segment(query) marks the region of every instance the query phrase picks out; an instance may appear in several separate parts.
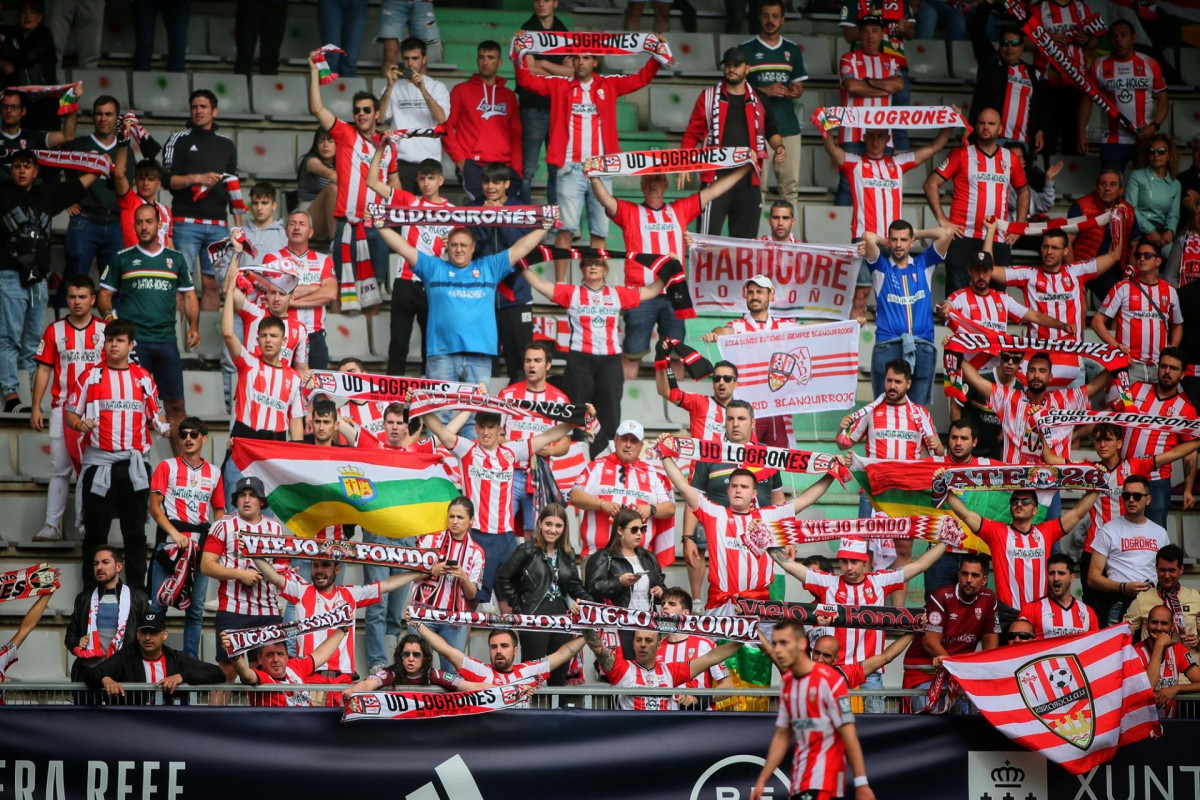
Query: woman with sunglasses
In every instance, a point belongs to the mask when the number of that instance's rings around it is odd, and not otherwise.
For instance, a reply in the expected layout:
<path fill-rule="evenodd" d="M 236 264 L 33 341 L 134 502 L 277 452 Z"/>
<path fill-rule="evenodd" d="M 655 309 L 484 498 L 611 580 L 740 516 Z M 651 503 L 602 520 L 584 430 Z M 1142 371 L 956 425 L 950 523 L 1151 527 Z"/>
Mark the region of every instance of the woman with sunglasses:
<path fill-rule="evenodd" d="M 646 525 L 636 510 L 623 507 L 613 518 L 607 547 L 591 557 L 586 566 L 586 589 L 596 600 L 635 610 L 651 610 L 662 594 L 665 583 L 665 576 L 654 555 L 642 545 Z M 633 631 L 619 631 L 622 653 L 633 654 Z"/>
<path fill-rule="evenodd" d="M 1129 175 L 1125 198 L 1134 208 L 1137 223 L 1144 239 L 1160 247 L 1164 255 L 1168 254 L 1178 226 L 1181 203 L 1181 184 L 1175 177 L 1178 167 L 1178 156 L 1173 140 L 1164 134 L 1154 134 L 1142 147 L 1138 163 L 1140 168 L 1133 171 Z"/>
<path fill-rule="evenodd" d="M 567 512 L 561 504 L 551 503 L 543 507 L 537 517 L 534 542 L 523 542 L 499 569 L 495 581 L 495 592 L 503 603 L 507 603 L 513 613 L 559 615 L 567 613 L 571 604 L 568 599 L 591 601 L 592 597 L 585 589 L 579 575 L 576 561 L 567 536 L 568 526 Z M 571 635 L 547 632 L 522 631 L 518 633 L 521 658 L 531 661 L 544 657 L 571 641 Z M 550 673 L 547 685 L 564 686 L 569 665 L 565 663 Z"/>
<path fill-rule="evenodd" d="M 486 688 L 487 684 L 465 681 L 457 674 L 448 673 L 432 668 L 432 652 L 428 644 L 418 634 L 406 634 L 398 642 L 394 652 L 392 665 L 384 667 L 356 683 L 347 694 L 384 690 L 432 687 L 446 691 L 473 691 Z"/>

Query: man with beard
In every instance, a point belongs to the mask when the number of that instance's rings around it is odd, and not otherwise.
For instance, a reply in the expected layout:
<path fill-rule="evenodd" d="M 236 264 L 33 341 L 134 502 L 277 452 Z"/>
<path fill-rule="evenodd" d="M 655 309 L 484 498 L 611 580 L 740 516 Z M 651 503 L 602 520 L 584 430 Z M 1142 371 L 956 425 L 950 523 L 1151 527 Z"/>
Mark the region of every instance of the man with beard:
<path fill-rule="evenodd" d="M 515 632 L 504 629 L 493 629 L 488 636 L 489 663 L 483 663 L 451 645 L 427 625 L 419 621 L 409 621 L 409 628 L 415 630 L 441 658 L 443 664 L 449 663 L 466 681 L 496 686 L 532 680 L 539 682 L 545 681 L 552 671 L 570 662 L 583 649 L 584 637 L 575 637 L 554 652 L 543 658 L 532 661 L 516 662 L 518 640 Z"/>
<path fill-rule="evenodd" d="M 949 428 L 944 463 L 950 467 L 958 467 L 987 465 L 999 463 L 988 457 L 975 454 L 979 451 L 979 426 L 974 420 L 968 418 L 951 421 Z M 955 584 L 958 578 L 960 554 L 947 551 L 930 568 L 925 574 L 924 580 L 925 590 L 927 594 L 938 588 Z"/>
<path fill-rule="evenodd" d="M 174 703 L 174 690 L 181 684 L 215 684 L 223 682 L 224 675 L 218 666 L 197 660 L 182 652 L 163 646 L 168 636 L 164 614 L 151 612 L 143 615 L 138 622 L 136 641 L 98 664 L 82 672 L 80 679 L 93 689 L 104 689 L 112 703 L 127 704 L 153 704 L 156 692 L 138 692 L 130 697 L 121 683 L 143 683 L 154 684 L 162 689 L 164 703 Z"/>
<path fill-rule="evenodd" d="M 1047 596 L 1021 606 L 1019 617 L 1030 622 L 1036 638 L 1051 638 L 1095 631 L 1098 627 L 1096 616 L 1084 602 L 1075 599 L 1072 594 L 1074 563 L 1072 558 L 1065 553 L 1055 553 L 1047 561 Z"/>
<path fill-rule="evenodd" d="M 1172 621 L 1171 640 L 1181 643 L 1195 654 L 1200 650 L 1200 637 L 1197 633 L 1197 620 L 1200 613 L 1200 591 L 1182 585 L 1184 551 L 1179 545 L 1167 544 L 1156 553 L 1156 584 L 1136 597 L 1127 611 L 1124 620 L 1129 623 L 1134 634 L 1145 626 L 1153 608 L 1164 604 L 1171 612 Z"/>
<path fill-rule="evenodd" d="M 1141 233 L 1137 225 L 1135 210 L 1131 204 L 1124 199 L 1124 170 L 1110 169 L 1101 169 L 1096 179 L 1095 190 L 1071 205 L 1068 217 L 1087 216 L 1096 217 L 1108 211 L 1114 212 L 1118 218 L 1107 225 L 1068 235 L 1071 251 L 1075 260 L 1088 261 L 1111 249 L 1112 232 L 1114 227 L 1118 230 L 1121 243 L 1120 264 L 1132 263 L 1132 245 L 1140 239 Z M 1098 300 L 1102 301 L 1121 278 L 1121 271 L 1111 270 L 1089 282 L 1089 289 Z"/>
<path fill-rule="evenodd" d="M 125 555 L 115 548 L 106 544 L 95 549 L 93 556 L 93 574 L 95 588 L 79 592 L 74 601 L 72 614 L 68 622 L 65 634 L 65 646 L 75 658 L 70 671 L 71 681 L 78 681 L 82 672 L 118 652 L 127 644 L 126 635 L 128 624 L 137 624 L 149 609 L 149 601 L 142 589 L 126 585 L 122 580 L 125 563 Z"/>

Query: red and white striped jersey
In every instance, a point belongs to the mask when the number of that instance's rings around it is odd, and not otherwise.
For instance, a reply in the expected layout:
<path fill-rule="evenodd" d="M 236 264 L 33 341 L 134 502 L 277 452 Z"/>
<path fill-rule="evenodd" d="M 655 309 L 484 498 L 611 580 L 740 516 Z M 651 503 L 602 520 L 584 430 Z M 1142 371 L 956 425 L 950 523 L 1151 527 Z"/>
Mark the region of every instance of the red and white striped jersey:
<path fill-rule="evenodd" d="M 852 442 L 867 441 L 866 456 L 874 458 L 905 460 L 914 460 L 920 457 L 922 452 L 927 450 L 926 437 L 936 434 L 929 411 L 906 397 L 902 403 L 890 404 L 882 396 L 853 414 L 847 435 Z"/>
<path fill-rule="evenodd" d="M 865 230 L 886 237 L 887 229 L 891 222 L 902 217 L 903 174 L 918 166 L 914 152 L 906 151 L 876 159 L 854 153 L 845 153 L 845 160 L 840 169 L 846 176 L 851 188 L 852 207 L 851 239 L 861 239 Z"/>
<path fill-rule="evenodd" d="M 1103 526 L 1122 513 L 1119 494 L 1100 492 L 1097 499 L 1089 510 L 1089 524 L 1083 547 L 1084 552 L 1093 552 L 1092 544 L 1096 533 Z M 1154 458 L 1131 457 L 1122 459 L 1114 470 L 1110 471 L 1110 484 L 1115 487 L 1122 486 L 1126 478 L 1132 475 L 1151 475 L 1154 471 Z M 1126 428 L 1126 438 L 1137 429 Z"/>
<path fill-rule="evenodd" d="M 981 295 L 969 286 L 953 293 L 947 301 L 954 310 L 985 328 L 1001 333 L 1006 333 L 1009 322 L 1020 322 L 1029 310 L 1005 292 L 993 290 Z"/>
<path fill-rule="evenodd" d="M 869 56 L 859 49 L 843 54 L 839 63 L 839 82 L 841 86 L 841 105 L 853 107 L 882 107 L 891 105 L 891 96 L 870 97 L 851 94 L 846 87 L 846 81 L 851 80 L 885 79 L 900 75 L 899 65 L 893 56 L 883 53 Z M 863 141 L 865 130 L 861 128 L 851 128 L 842 126 L 839 130 L 839 140 L 841 144 Z"/>
<path fill-rule="evenodd" d="M 157 658 L 151 659 L 142 658 L 142 662 L 144 671 L 144 679 L 146 683 L 155 684 L 159 683 L 167 677 L 167 671 L 165 655 L 161 655 Z"/>
<path fill-rule="evenodd" d="M 555 284 L 552 301 L 567 310 L 571 329 L 570 350 L 591 355 L 617 355 L 621 353 L 621 340 L 619 326 L 623 310 L 637 307 L 640 303 L 640 291 L 635 288 L 604 286 L 598 290 L 592 290 L 583 285 L 563 284 Z"/>
<path fill-rule="evenodd" d="M 308 364 L 308 329 L 299 319 L 295 310 L 289 309 L 287 317 L 283 319 L 285 326 L 285 336 L 280 351 L 280 362 L 284 367 L 294 368 L 296 364 Z M 261 358 L 261 351 L 258 345 L 258 328 L 261 321 L 270 315 L 266 308 L 252 302 L 246 302 L 243 307 L 237 312 L 243 323 L 243 348 Z"/>
<path fill-rule="evenodd" d="M 1034 633 L 1037 638 L 1053 638 L 1095 631 L 1098 627 L 1096 616 L 1088 606 L 1080 600 L 1072 598 L 1069 606 L 1065 607 L 1048 596 L 1022 606 L 1019 616 L 1029 621 L 1034 629 Z"/>
<path fill-rule="evenodd" d="M 138 365 L 131 363 L 125 369 L 114 369 L 103 363 L 87 368 L 71 392 L 65 408 L 83 418 L 96 420 L 97 424 L 83 439 L 84 445 L 110 452 L 134 450 L 144 454 L 149 450 L 151 443 L 148 427 L 159 414 L 161 408 L 155 384 L 149 372 Z"/>
<path fill-rule="evenodd" d="M 616 212 L 611 218 L 622 230 L 626 251 L 630 253 L 645 253 L 661 255 L 675 255 L 686 268 L 687 249 L 683 236 L 688 226 L 702 211 L 699 192 L 667 203 L 659 209 L 653 209 L 644 204 L 638 204 L 618 199 Z M 653 282 L 655 277 L 638 262 L 627 259 L 624 266 L 625 272 L 624 287 L 639 288 Z"/>
<path fill-rule="evenodd" d="M 1055 543 L 1067 533 L 1058 519 L 1046 521 L 1033 526 L 1024 534 L 1008 524 L 984 518 L 977 535 L 987 543 L 991 551 L 997 598 L 1001 604 L 1017 609 L 1046 595 L 1046 562 Z"/>
<path fill-rule="evenodd" d="M 1004 462 L 1011 464 L 1041 464 L 1043 441 L 1031 419 L 1044 409 L 1065 410 L 1087 410 L 1091 406 L 1086 391 L 1081 387 L 1044 392 L 1040 403 L 1031 403 L 1022 387 L 994 384 L 989 401 L 989 407 L 996 413 L 1004 433 Z M 1070 427 L 1060 427 L 1052 430 L 1049 443 L 1054 452 L 1068 458 L 1070 453 Z"/>
<path fill-rule="evenodd" d="M 1109 100 L 1125 118 L 1133 122 L 1139 130 L 1153 122 L 1156 101 L 1154 94 L 1167 91 L 1167 86 L 1159 65 L 1155 60 L 1135 51 L 1127 60 L 1119 60 L 1112 54 L 1099 57 L 1091 65 L 1089 70 L 1098 87 L 1107 94 Z M 1102 141 L 1109 144 L 1133 144 L 1138 141 L 1136 135 L 1131 131 L 1118 118 L 1102 115 L 1105 128 Z"/>
<path fill-rule="evenodd" d="M 356 609 L 379 603 L 381 598 L 379 582 L 362 585 L 335 585 L 326 593 L 319 591 L 316 586 L 293 578 L 288 580 L 280 594 L 285 600 L 297 606 L 297 619 L 307 619 L 348 605 Z M 321 669 L 347 674 L 354 674 L 354 624 L 346 628 L 346 634 L 338 648 Z M 308 656 L 325 641 L 331 630 L 320 630 L 304 634 L 296 639 L 296 652 L 299 657 Z"/>
<path fill-rule="evenodd" d="M 788 327 L 799 326 L 799 322 L 795 318 L 777 317 L 768 314 L 767 319 L 761 322 L 757 321 L 747 313 L 742 318 L 726 322 L 724 326 L 732 329 L 732 334 L 737 334 L 753 332 L 773 331 Z"/>
<path fill-rule="evenodd" d="M 632 507 L 641 504 L 659 505 L 673 501 L 673 494 L 665 478 L 640 459 L 628 465 L 613 453 L 591 462 L 578 476 L 572 491 L 581 489 L 598 500 L 609 501 L 623 507 Z M 583 512 L 580 525 L 581 555 L 586 556 L 607 546 L 611 527 L 611 518 L 601 510 Z M 655 532 L 665 525 L 672 525 L 673 521 L 650 518 L 647 523 L 642 546 L 652 552 L 657 552 L 653 544 Z"/>
<path fill-rule="evenodd" d="M 759 519 L 770 522 L 795 518 L 795 513 L 790 503 L 756 509 L 744 514 L 734 513 L 731 509 L 714 503 L 702 495 L 699 506 L 694 512 L 705 533 L 708 542 L 709 556 L 707 609 L 715 609 L 737 597 L 764 600 L 769 599 L 767 592 L 774 576 L 772 561 L 766 553 L 754 555 L 743 542 L 748 524 Z"/>
<path fill-rule="evenodd" d="M 1197 416 L 1196 410 L 1183 391 L 1177 387 L 1174 394 L 1165 398 L 1159 396 L 1156 383 L 1135 382 L 1130 389 L 1132 408 L 1125 409 L 1158 416 L 1179 416 L 1193 418 Z M 1194 436 L 1153 431 L 1138 427 L 1125 427 L 1122 448 L 1122 457 L 1127 459 L 1134 457 L 1151 457 L 1177 446 L 1180 442 L 1193 440 Z M 1149 473 L 1152 480 L 1170 478 L 1172 474 L 1171 464 Z"/>
<path fill-rule="evenodd" d="M 253 561 L 240 553 L 238 542 L 240 534 L 280 536 L 285 535 L 282 526 L 276 519 L 264 516 L 256 523 L 247 522 L 238 514 L 229 514 L 214 523 L 205 541 L 203 552 L 219 555 L 220 566 L 237 570 L 256 570 Z M 278 594 L 273 584 L 265 580 L 260 581 L 252 587 L 247 587 L 235 579 L 220 581 L 218 587 L 218 610 L 256 616 L 271 616 L 279 614 Z"/>
<path fill-rule="evenodd" d="M 1159 675 L 1154 684 L 1155 689 L 1178 685 L 1182 674 L 1185 678 L 1189 670 L 1197 665 L 1196 659 L 1185 646 L 1177 642 L 1173 642 L 1164 648 Z M 1147 639 L 1136 643 L 1136 651 L 1144 666 L 1149 667 L 1151 654 L 1151 644 Z M 1178 701 L 1172 698 L 1166 705 L 1159 709 L 1160 718 L 1176 718 Z"/>
<path fill-rule="evenodd" d="M 297 372 L 289 367 L 277 367 L 266 364 L 244 347 L 235 362 L 238 378 L 234 402 L 234 421 L 241 423 L 256 431 L 287 432 L 290 419 L 304 417 L 304 410 L 300 395 L 301 378 Z"/>
<path fill-rule="evenodd" d="M 808 792 L 825 796 L 841 796 L 844 791 L 846 761 L 845 746 L 839 732 L 840 727 L 855 721 L 845 680 L 835 668 L 821 663 L 814 663 L 811 671 L 798 678 L 790 669 L 783 674 L 776 728 L 788 729 L 792 733 L 794 744 L 789 792 L 793 797 Z"/>
<path fill-rule="evenodd" d="M 149 489 L 163 496 L 163 510 L 169 520 L 195 525 L 203 524 L 209 521 L 211 509 L 223 512 L 225 506 L 225 497 L 220 469 L 203 459 L 199 467 L 192 467 L 181 456 L 159 462 L 152 475 Z"/>
<path fill-rule="evenodd" d="M 905 584 L 902 570 L 898 569 L 865 573 L 863 581 L 857 584 L 849 584 L 841 576 L 809 569 L 803 586 L 814 595 L 817 602 L 841 605 L 882 605 L 887 595 L 903 589 Z M 883 631 L 847 628 L 811 627 L 808 632 L 810 642 L 823 635 L 833 635 L 838 641 L 842 659 L 848 663 L 860 662 L 883 651 L 885 644 Z"/>
<path fill-rule="evenodd" d="M 1035 77 L 1033 71 L 1024 63 L 1006 67 L 1007 77 L 1003 104 L 1000 110 L 1001 120 L 1001 128 L 1000 137 L 1004 139 L 1015 139 L 1022 142 L 1029 142 L 1029 125 L 1031 118 L 1033 88 Z"/>
<path fill-rule="evenodd" d="M 951 223 L 965 228 L 964 238 L 980 239 L 984 238 L 984 226 L 987 218 L 1008 219 L 1009 188 L 1020 189 L 1027 184 L 1023 167 L 1008 148 L 997 146 L 993 154 L 989 155 L 973 144 L 952 150 L 936 171 L 944 180 L 954 180 L 954 189 L 949 216 Z"/>
<path fill-rule="evenodd" d="M 389 402 L 357 402 L 351 401 L 344 404 L 340 409 L 341 415 L 358 425 L 364 430 L 380 440 L 384 440 L 384 412 Z"/>
<path fill-rule="evenodd" d="M 681 663 L 690 666 L 691 661 L 710 652 L 715 646 L 711 639 L 695 635 L 690 635 L 677 642 L 673 642 L 666 638 L 661 641 L 656 656 L 656 661 L 660 663 Z M 729 673 L 723 664 L 717 664 L 679 687 L 693 689 L 710 688 L 729 677 Z"/>
<path fill-rule="evenodd" d="M 565 152 L 566 163 L 580 163 L 589 158 L 603 155 L 602 119 L 592 96 L 592 87 L 596 84 L 590 78 L 586 84 L 576 80 L 571 80 L 570 97 L 570 111 L 568 119 L 568 136 Z"/>
<path fill-rule="evenodd" d="M 1161 278 L 1153 284 L 1146 284 L 1134 278 L 1121 281 L 1109 292 L 1100 310 L 1108 318 L 1116 320 L 1115 339 L 1128 347 L 1130 359 L 1144 363 L 1156 365 L 1161 350 L 1169 344 L 1169 327 L 1182 324 L 1183 320 L 1175 287 Z"/>
<path fill-rule="evenodd" d="M 1047 33 L 1073 35 L 1090 15 L 1087 3 L 1083 0 L 1068 0 L 1062 3 L 1051 0 L 1030 4 L 1028 17 L 1033 24 L 1040 24 Z M 1033 64 L 1039 75 L 1052 86 L 1073 86 L 1071 80 L 1063 76 L 1059 69 L 1050 65 L 1048 57 L 1041 52 L 1040 48 L 1034 47 Z M 1082 48 L 1073 43 L 1059 45 L 1082 72 L 1086 67 L 1086 56 Z"/>
<path fill-rule="evenodd" d="M 508 442 L 513 443 L 529 439 L 554 427 L 554 423 L 546 418 L 538 416 L 522 418 L 512 415 L 505 415 L 502 422 L 505 438 Z M 569 402 L 569 397 L 559 389 L 548 383 L 542 391 L 532 391 L 525 380 L 505 387 L 497 395 L 503 399 L 514 399 L 544 402 Z M 517 469 L 528 469 L 530 463 L 526 460 L 518 460 Z"/>
<path fill-rule="evenodd" d="M 316 670 L 313 659 L 309 656 L 290 658 L 286 663 L 284 677 L 277 679 L 260 669 L 254 669 L 261 685 L 277 685 L 315 683 L 322 682 L 313 678 L 313 674 Z M 268 692 L 251 694 L 249 704 L 253 707 L 309 707 L 313 705 L 311 695 L 306 691 L 287 692 Z"/>
<path fill-rule="evenodd" d="M 583 442 L 573 441 L 569 446 L 568 451 L 565 455 L 551 458 L 551 466 L 558 489 L 565 495 L 569 493 L 574 486 L 579 476 L 587 466 L 589 462 L 586 450 Z"/>
<path fill-rule="evenodd" d="M 532 679 L 545 682 L 551 672 L 546 658 L 514 664 L 509 672 L 500 673 L 492 666 L 464 654 L 463 661 L 459 673 L 465 680 L 499 686 Z"/>
<path fill-rule="evenodd" d="M 367 204 L 381 202 L 379 196 L 367 186 L 367 178 L 371 161 L 382 138 L 378 133 L 370 141 L 363 137 L 354 126 L 337 119 L 328 132 L 336 144 L 335 161 L 337 169 L 337 193 L 334 212 L 334 217 L 356 222 L 364 218 Z M 379 181 L 386 181 L 388 174 L 398 171 L 394 159 L 395 148 L 384 146 Z"/>
<path fill-rule="evenodd" d="M 689 430 L 691 437 L 707 441 L 725 441 L 725 431 L 726 409 L 712 397 L 696 393 L 682 392 L 682 396 L 677 405 L 689 414 Z"/>
<path fill-rule="evenodd" d="M 475 504 L 476 518 L 475 526 L 481 533 L 494 534 L 510 533 L 514 531 L 513 502 L 514 470 L 519 463 L 529 463 L 531 440 L 500 445 L 494 450 L 489 451 L 476 442 L 460 436 L 456 438 L 452 451 L 462 462 L 464 494 Z"/>
<path fill-rule="evenodd" d="M 457 560 L 472 582 L 478 586 L 482 578 L 485 562 L 485 554 L 481 546 L 474 542 L 469 533 L 459 540 L 454 539 L 448 530 L 419 537 L 415 546 L 422 549 L 434 549 L 438 551 L 442 561 Z M 447 575 L 439 576 L 429 575 L 416 585 L 412 595 L 412 603 L 429 606 L 435 609 L 454 612 L 467 610 L 466 600 L 458 579 Z"/>
<path fill-rule="evenodd" d="M 621 688 L 656 687 L 668 688 L 682 686 L 691 680 L 690 664 L 685 662 L 671 662 L 657 661 L 651 670 L 643 667 L 635 661 L 626 660 L 621 653 L 614 652 L 614 663 L 612 668 L 605 673 L 605 677 L 613 686 Z M 664 695 L 639 697 L 623 694 L 617 696 L 617 706 L 623 710 L 662 711 L 678 710 L 678 704 L 674 696 Z"/>
<path fill-rule="evenodd" d="M 50 384 L 52 407 L 59 408 L 65 401 L 85 370 L 104 361 L 104 322 L 93 315 L 84 329 L 76 328 L 67 318 L 59 319 L 46 327 L 34 358 L 36 363 L 43 364 L 53 370 Z"/>
<path fill-rule="evenodd" d="M 407 242 L 419 251 L 441 258 L 445 243 L 444 239 L 450 232 L 453 226 L 403 226 L 401 233 Z M 420 195 L 416 195 L 403 189 L 393 188 L 386 204 L 393 207 L 450 208 L 454 205 L 443 198 L 440 202 L 432 202 Z M 420 278 L 414 274 L 406 259 L 401 258 L 397 260 L 391 280 L 399 279 L 420 282 Z"/>
<path fill-rule="evenodd" d="M 1025 295 L 1025 305 L 1062 322 L 1075 325 L 1076 334 L 1068 334 L 1064 331 L 1030 323 L 1028 327 L 1030 337 L 1055 340 L 1059 339 L 1078 340 L 1085 325 L 1086 301 L 1084 294 L 1084 284 L 1098 276 L 1098 267 L 1096 260 L 1062 265 L 1057 272 L 1051 273 L 1040 267 L 1008 267 L 1005 271 L 1007 285 L 1021 287 Z"/>
<path fill-rule="evenodd" d="M 335 277 L 333 261 L 330 255 L 319 253 L 311 249 L 300 256 L 285 248 L 275 253 L 267 254 L 263 259 L 262 266 L 268 266 L 275 262 L 287 263 L 294 267 L 299 276 L 298 286 L 315 286 L 321 284 L 324 280 Z M 310 332 L 324 330 L 326 308 L 322 306 L 313 308 L 295 308 L 289 309 Z"/>

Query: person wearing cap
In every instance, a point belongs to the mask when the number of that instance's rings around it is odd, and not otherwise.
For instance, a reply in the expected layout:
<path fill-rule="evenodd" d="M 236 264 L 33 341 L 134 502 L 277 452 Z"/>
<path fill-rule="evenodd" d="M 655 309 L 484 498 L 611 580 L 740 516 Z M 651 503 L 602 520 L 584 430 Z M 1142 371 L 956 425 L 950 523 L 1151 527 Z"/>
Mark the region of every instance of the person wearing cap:
<path fill-rule="evenodd" d="M 613 438 L 613 451 L 590 462 L 579 475 L 569 494 L 569 503 L 583 514 L 580 525 L 580 560 L 607 546 L 613 517 L 624 507 L 633 507 L 646 525 L 642 546 L 657 556 L 660 566 L 666 566 L 674 562 L 674 522 L 676 507 L 667 479 L 641 457 L 645 435 L 644 427 L 635 420 L 626 419 L 619 424 Z"/>
<path fill-rule="evenodd" d="M 710 235 L 720 235 L 728 217 L 730 237 L 752 239 L 757 237 L 760 223 L 762 200 L 760 177 L 770 147 L 774 152 L 773 162 L 779 170 L 788 155 L 771 106 L 746 80 L 750 72 L 749 58 L 742 48 L 733 47 L 726 50 L 722 58 L 723 80 L 707 89 L 697 98 L 681 143 L 683 149 L 702 147 L 749 147 L 758 160 L 760 170 L 742 173 L 735 185 L 705 208 L 702 221 L 702 231 Z M 718 179 L 715 171 L 700 174 L 702 184 L 710 186 Z M 678 173 L 677 189 L 685 186 L 691 173 Z"/>
<path fill-rule="evenodd" d="M 909 68 L 904 45 L 905 39 L 922 38 L 934 38 L 932 34 L 919 37 L 916 32 L 918 21 L 913 9 L 918 4 L 905 0 L 898 2 L 885 2 L 881 0 L 839 0 L 839 25 L 845 42 L 851 45 L 851 50 L 863 47 L 863 21 L 871 17 L 882 30 L 880 52 L 894 62 L 903 81 L 902 88 L 891 96 L 891 105 L 902 106 L 911 105 Z M 910 148 L 908 131 L 904 129 L 894 131 L 893 144 L 899 150 L 906 150 Z M 920 3 L 923 11 L 930 11 L 926 3 Z"/>
<path fill-rule="evenodd" d="M 968 122 L 974 125 L 977 114 L 984 109 L 999 109 L 1001 118 L 1000 139 L 1002 143 L 1021 142 L 1030 147 L 1032 154 L 1040 153 L 1043 143 L 1043 115 L 1049 109 L 1043 108 L 1043 85 L 1038 79 L 1036 71 L 1022 60 L 1025 49 L 1025 40 L 1021 29 L 1012 24 L 995 24 L 997 44 L 993 44 L 988 32 L 993 10 L 991 2 L 983 2 L 970 17 L 968 29 L 978 67 L 974 89 L 968 113 Z"/>
<path fill-rule="evenodd" d="M 153 684 L 162 690 L 164 704 L 175 704 L 175 691 L 180 684 L 198 685 L 223 683 L 224 677 L 221 668 L 165 646 L 168 635 L 165 613 L 148 612 L 139 619 L 136 634 L 136 645 L 124 647 L 114 655 L 83 671 L 80 677 L 89 687 L 107 692 L 110 704 L 133 705 L 155 704 L 156 692 L 127 693 L 123 684 Z"/>
<path fill-rule="evenodd" d="M 905 589 L 906 583 L 932 566 L 946 552 L 946 543 L 938 542 L 930 547 L 918 558 L 897 569 L 870 571 L 871 558 L 866 540 L 856 537 L 842 537 L 836 556 L 841 575 L 818 571 L 788 558 L 782 548 L 772 548 L 767 551 L 786 573 L 799 580 L 818 602 L 842 605 L 883 605 L 887 595 Z M 840 652 L 847 661 L 862 662 L 884 650 L 884 631 L 840 628 L 810 629 L 810 636 L 831 635 L 838 639 Z M 880 671 L 867 676 L 862 688 L 883 689 L 883 677 Z M 883 713 L 883 697 L 866 698 L 866 710 L 870 713 Z"/>

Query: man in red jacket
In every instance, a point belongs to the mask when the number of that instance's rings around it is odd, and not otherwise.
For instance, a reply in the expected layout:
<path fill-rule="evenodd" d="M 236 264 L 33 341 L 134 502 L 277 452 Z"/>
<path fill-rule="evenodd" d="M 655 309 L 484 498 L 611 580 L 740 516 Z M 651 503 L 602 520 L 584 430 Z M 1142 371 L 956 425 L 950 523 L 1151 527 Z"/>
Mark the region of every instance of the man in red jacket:
<path fill-rule="evenodd" d="M 609 223 L 604 208 L 590 191 L 588 179 L 584 176 L 583 161 L 620 150 L 617 126 L 617 97 L 636 91 L 649 83 L 659 71 L 660 63 L 652 57 L 636 75 L 595 75 L 600 58 L 591 55 L 567 56 L 567 63 L 575 70 L 572 78 L 538 75 L 529 71 L 521 60 L 515 61 L 517 82 L 521 88 L 550 98 L 550 127 L 546 158 L 548 164 L 559 168 L 556 186 L 562 226 L 556 236 L 555 247 L 568 248 L 580 230 L 579 221 L 585 199 L 588 205 L 588 225 L 591 247 L 604 247 Z M 568 261 L 560 260 L 555 264 L 556 282 L 564 282 L 567 276 Z M 605 186 L 611 191 L 611 179 L 605 179 Z"/>
<path fill-rule="evenodd" d="M 487 40 L 479 44 L 477 50 L 477 71 L 467 82 L 456 85 L 451 92 L 450 114 L 447 120 L 447 131 L 443 144 L 458 170 L 461 184 L 468 194 L 472 204 L 481 204 L 483 200 L 481 173 L 484 164 L 496 162 L 509 164 L 513 174 L 511 186 L 519 188 L 522 177 L 522 128 L 516 94 L 505 86 L 505 79 L 497 75 L 501 58 L 501 45 L 495 41 Z"/>

